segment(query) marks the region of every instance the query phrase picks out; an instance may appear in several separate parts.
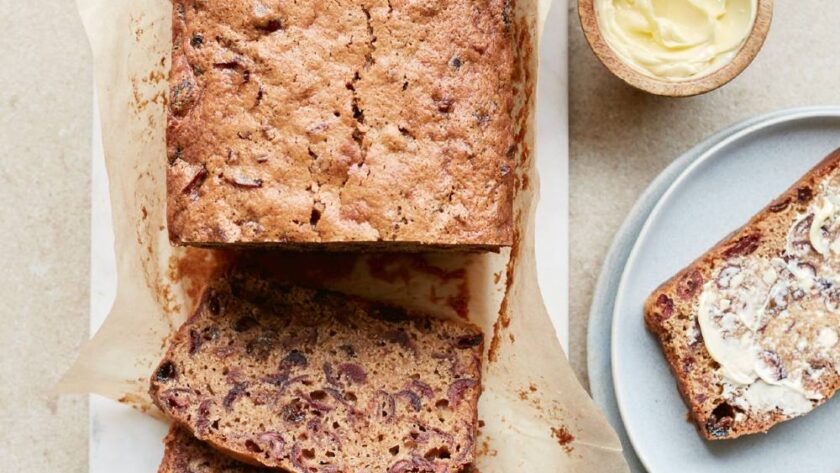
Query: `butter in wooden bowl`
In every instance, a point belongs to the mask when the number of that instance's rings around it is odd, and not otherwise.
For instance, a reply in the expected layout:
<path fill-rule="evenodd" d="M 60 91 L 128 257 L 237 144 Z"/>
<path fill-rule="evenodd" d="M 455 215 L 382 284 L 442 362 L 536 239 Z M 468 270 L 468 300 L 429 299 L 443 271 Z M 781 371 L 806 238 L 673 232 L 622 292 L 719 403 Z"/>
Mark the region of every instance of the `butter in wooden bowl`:
<path fill-rule="evenodd" d="M 721 86 L 739 74 L 753 59 L 764 42 L 772 15 L 772 0 L 579 0 L 579 10 L 583 28 L 589 42 L 599 59 L 615 74 L 633 86 L 658 95 L 682 96 L 699 94 Z"/>

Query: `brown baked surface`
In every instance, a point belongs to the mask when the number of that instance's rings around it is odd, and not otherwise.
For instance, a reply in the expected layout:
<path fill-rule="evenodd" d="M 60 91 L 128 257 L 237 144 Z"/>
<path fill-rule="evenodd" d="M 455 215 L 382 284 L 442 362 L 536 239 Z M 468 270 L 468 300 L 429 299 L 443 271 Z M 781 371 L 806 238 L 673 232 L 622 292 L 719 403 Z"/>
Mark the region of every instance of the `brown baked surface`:
<path fill-rule="evenodd" d="M 409 246 L 463 247 L 481 249 L 510 245 L 513 183 L 512 60 L 509 7 L 505 0 L 342 0 L 337 2 L 258 0 L 173 0 L 173 45 L 167 135 L 167 195 L 170 239 L 175 243 L 196 245 L 255 244 L 302 246 L 312 243 L 383 245 L 395 241 Z"/>
<path fill-rule="evenodd" d="M 813 207 L 822 197 L 821 185 L 828 183 L 835 190 L 840 189 L 840 149 L 830 155 L 749 221 L 653 292 L 646 301 L 644 312 L 647 328 L 657 336 L 671 369 L 677 380 L 678 387 L 702 436 L 710 440 L 735 438 L 742 435 L 763 432 L 781 422 L 797 416 L 777 410 L 750 411 L 727 399 L 721 365 L 713 358 L 706 345 L 698 317 L 701 296 L 708 284 L 723 291 L 732 285 L 731 276 L 749 267 L 748 261 L 793 261 L 789 239 L 795 239 L 804 262 L 816 263 L 817 254 L 797 229 L 797 223 L 806 220 Z M 812 402 L 813 407 L 826 401 L 840 386 L 837 346 L 822 355 L 813 351 L 816 325 L 840 328 L 840 315 L 823 307 L 834 292 L 833 287 L 828 287 L 815 297 L 779 290 L 779 299 L 767 300 L 759 332 L 762 342 L 761 356 L 780 381 L 793 373 L 790 367 L 806 364 L 808 373 L 817 372 L 822 374 L 807 381 L 808 389 L 822 394 L 823 398 Z M 826 314 L 818 323 L 814 316 L 817 312 Z M 794 346 L 799 339 L 808 342 L 798 348 Z M 781 272 L 778 279 L 785 284 L 786 273 Z"/>
<path fill-rule="evenodd" d="M 483 338 L 480 329 L 465 323 L 427 318 L 332 293 L 288 286 L 234 272 L 210 285 L 197 312 L 179 329 L 151 380 L 150 395 L 163 412 L 199 439 L 241 461 L 299 472 L 460 472 L 474 461 Z"/>
<path fill-rule="evenodd" d="M 208 445 L 196 439 L 183 428 L 173 425 L 164 441 L 164 456 L 157 473 L 268 473 L 277 470 L 245 464 L 232 459 L 215 450 Z"/>

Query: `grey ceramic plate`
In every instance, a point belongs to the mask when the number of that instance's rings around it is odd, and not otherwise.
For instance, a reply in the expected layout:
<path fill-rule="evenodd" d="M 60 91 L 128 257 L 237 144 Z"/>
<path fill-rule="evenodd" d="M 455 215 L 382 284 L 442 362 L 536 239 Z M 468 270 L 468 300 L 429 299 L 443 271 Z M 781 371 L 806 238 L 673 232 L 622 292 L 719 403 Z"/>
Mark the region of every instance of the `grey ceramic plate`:
<path fill-rule="evenodd" d="M 840 466 L 840 454 L 826 448 L 840 432 L 840 403 L 830 403 L 808 417 L 781 426 L 766 436 L 713 444 L 702 441 L 686 419 L 686 411 L 659 349 L 642 324 L 641 306 L 650 291 L 754 213 L 831 150 L 840 145 L 840 108 L 810 108 L 779 112 L 744 122 L 716 135 L 676 160 L 647 189 L 620 229 L 601 272 L 591 312 L 588 342 L 590 383 L 594 397 L 621 436 L 633 470 L 643 472 L 642 462 L 651 472 L 742 471 L 747 466 L 767 471 L 836 471 Z"/>

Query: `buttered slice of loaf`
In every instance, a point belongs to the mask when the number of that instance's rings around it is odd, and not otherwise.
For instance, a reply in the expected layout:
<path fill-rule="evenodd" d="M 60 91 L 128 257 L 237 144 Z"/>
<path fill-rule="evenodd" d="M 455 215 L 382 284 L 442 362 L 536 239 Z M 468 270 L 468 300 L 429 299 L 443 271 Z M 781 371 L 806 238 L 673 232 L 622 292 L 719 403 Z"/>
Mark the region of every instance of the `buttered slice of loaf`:
<path fill-rule="evenodd" d="M 830 398 L 840 386 L 840 343 L 840 185 L 840 153 L 838 149 L 742 227 L 652 293 L 645 305 L 645 323 L 658 337 L 682 394 L 702 435 L 709 440 L 734 438 L 743 435 L 766 431 L 778 423 L 807 413 Z"/>
<path fill-rule="evenodd" d="M 159 408 L 196 437 L 240 461 L 296 472 L 461 472 L 473 462 L 483 339 L 478 328 L 464 323 L 428 318 L 332 293 L 282 285 L 234 271 L 210 285 L 197 312 L 179 330 L 152 378 L 150 393 Z"/>

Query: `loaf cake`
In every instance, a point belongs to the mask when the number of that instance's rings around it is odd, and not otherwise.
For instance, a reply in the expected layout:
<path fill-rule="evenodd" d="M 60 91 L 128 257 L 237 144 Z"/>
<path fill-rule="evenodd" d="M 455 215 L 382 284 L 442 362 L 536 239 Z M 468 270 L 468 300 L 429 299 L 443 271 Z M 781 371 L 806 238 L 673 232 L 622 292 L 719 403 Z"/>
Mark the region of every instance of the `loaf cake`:
<path fill-rule="evenodd" d="M 474 460 L 483 335 L 478 328 L 465 323 L 423 317 L 400 310 L 326 292 L 289 286 L 233 270 L 209 286 L 196 313 L 180 328 L 151 378 L 150 396 L 164 413 L 200 440 L 243 462 L 296 472 L 463 472 Z"/>
<path fill-rule="evenodd" d="M 205 246 L 258 244 L 297 247 L 329 243 L 328 247 L 344 249 L 359 246 L 417 248 L 495 249 L 512 244 L 512 197 L 514 164 L 511 11 L 508 0 L 438 0 L 427 2 L 396 0 L 350 0 L 341 2 L 258 0 L 173 0 L 173 41 L 167 133 L 167 213 L 170 238 L 174 243 Z"/>
<path fill-rule="evenodd" d="M 644 308 L 646 325 L 657 336 L 677 381 L 679 389 L 702 436 L 709 440 L 726 439 L 766 431 L 778 423 L 804 414 L 829 399 L 840 386 L 840 343 L 840 186 L 840 153 L 838 149 L 742 227 L 653 292 L 647 300 Z"/>
<path fill-rule="evenodd" d="M 213 449 L 207 444 L 197 440 L 185 430 L 177 426 L 173 426 L 164 441 L 164 456 L 157 473 L 269 473 L 276 470 L 263 467 L 258 467 L 239 462 Z"/>

